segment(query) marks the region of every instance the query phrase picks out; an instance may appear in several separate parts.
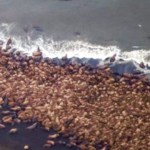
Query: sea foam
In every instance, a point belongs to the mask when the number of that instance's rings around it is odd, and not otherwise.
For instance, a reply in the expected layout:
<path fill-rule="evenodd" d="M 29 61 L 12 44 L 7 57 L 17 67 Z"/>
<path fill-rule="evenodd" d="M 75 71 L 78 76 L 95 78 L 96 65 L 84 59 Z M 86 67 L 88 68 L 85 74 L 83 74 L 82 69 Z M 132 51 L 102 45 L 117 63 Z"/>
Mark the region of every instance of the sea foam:
<path fill-rule="evenodd" d="M 122 73 L 126 72 L 126 70 L 131 73 L 133 72 L 131 68 L 136 68 L 142 72 L 147 73 L 145 74 L 150 74 L 149 66 L 144 69 L 140 68 L 138 64 L 142 62 L 146 64 L 150 65 L 150 50 L 146 50 L 138 49 L 134 50 L 126 51 L 121 50 L 120 48 L 114 45 L 105 46 L 97 45 L 92 44 L 86 41 L 65 41 L 67 40 L 61 41 L 56 41 L 51 37 L 46 37 L 43 32 L 42 35 L 39 31 L 33 30 L 31 30 L 27 32 L 22 32 L 22 34 L 14 34 L 13 30 L 17 28 L 17 25 L 13 24 L 2 23 L 0 26 L 0 40 L 5 43 L 7 43 L 8 38 L 12 38 L 13 44 L 12 42 L 12 47 L 30 56 L 31 56 L 33 52 L 37 50 L 37 46 L 38 47 L 40 48 L 42 52 L 44 57 L 54 58 L 58 58 L 59 59 L 67 55 L 68 58 L 74 58 L 77 62 L 77 58 L 78 58 L 78 62 L 81 61 L 88 64 L 92 63 L 98 65 L 102 65 L 106 63 L 107 58 L 109 58 L 116 54 L 116 60 L 113 64 L 109 65 L 117 72 L 121 72 Z M 124 68 L 124 70 L 120 71 L 124 64 L 128 64 Z M 3 48 L 7 47 L 5 46 L 7 45 L 3 44 Z M 119 60 L 124 60 L 124 62 L 123 62 Z M 120 66 L 121 67 L 116 67 L 116 66 Z M 118 70 L 115 68 L 120 68 L 118 69 Z M 135 67 L 130 67 L 133 66 Z"/>

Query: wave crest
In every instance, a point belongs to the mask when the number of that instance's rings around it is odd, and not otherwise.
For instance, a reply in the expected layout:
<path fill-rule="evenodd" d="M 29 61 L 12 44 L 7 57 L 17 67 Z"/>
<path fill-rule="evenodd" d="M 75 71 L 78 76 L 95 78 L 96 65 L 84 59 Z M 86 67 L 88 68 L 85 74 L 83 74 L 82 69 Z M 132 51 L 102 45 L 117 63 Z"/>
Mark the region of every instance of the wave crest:
<path fill-rule="evenodd" d="M 12 37 L 13 41 L 12 46 L 13 44 L 13 49 L 14 48 L 27 54 L 27 55 L 31 55 L 39 46 L 43 53 L 43 57 L 48 57 L 53 58 L 57 57 L 60 58 L 67 54 L 68 58 L 74 57 L 83 58 L 88 58 L 101 59 L 103 60 L 115 54 L 117 59 L 132 60 L 138 62 L 138 63 L 143 62 L 147 64 L 150 64 L 150 50 L 146 50 L 140 49 L 136 50 L 124 51 L 119 48 L 119 47 L 112 45 L 108 46 L 104 46 L 91 44 L 86 41 L 54 41 L 52 37 L 46 37 L 45 34 L 30 28 L 31 29 L 27 32 L 23 32 L 24 30 L 23 28 L 22 31 L 20 35 L 18 34 L 14 34 L 13 30 L 17 30 L 18 26 L 17 24 L 12 24 L 2 23 L 0 26 L 0 40 L 2 40 L 5 44 L 9 37 Z"/>

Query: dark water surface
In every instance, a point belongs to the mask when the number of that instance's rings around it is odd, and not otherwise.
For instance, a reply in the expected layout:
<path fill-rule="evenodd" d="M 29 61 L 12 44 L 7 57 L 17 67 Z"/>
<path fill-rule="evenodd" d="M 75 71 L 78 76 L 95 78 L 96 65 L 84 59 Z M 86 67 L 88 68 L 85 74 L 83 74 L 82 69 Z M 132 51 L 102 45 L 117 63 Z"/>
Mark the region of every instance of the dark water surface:
<path fill-rule="evenodd" d="M 76 150 L 78 149 L 74 147 L 70 148 L 64 145 L 56 144 L 57 145 L 50 147 L 52 148 L 44 148 L 43 145 L 44 145 L 46 140 L 47 140 L 48 133 L 40 128 L 37 128 L 33 130 L 28 130 L 26 129 L 27 125 L 23 124 L 21 125 L 16 126 L 14 127 L 18 127 L 18 133 L 11 135 L 8 133 L 11 128 L 11 126 L 8 126 L 6 129 L 0 130 L 0 150 L 23 150 L 24 145 L 29 145 L 30 149 L 31 150 L 43 150 L 47 149 L 56 150 Z M 54 133 L 52 130 L 50 133 Z M 58 142 L 58 140 L 55 141 Z"/>
<path fill-rule="evenodd" d="M 48 134 L 48 132 L 46 131 L 45 131 L 39 127 L 33 130 L 26 130 L 27 124 L 22 124 L 20 125 L 16 125 L 14 126 L 18 128 L 18 133 L 14 134 L 9 134 L 9 130 L 13 127 L 10 125 L 6 127 L 8 128 L 4 129 L 1 129 L 0 132 L 0 150 L 23 150 L 24 145 L 29 145 L 30 149 L 31 150 L 43 150 L 47 149 L 56 150 L 76 150 L 78 149 L 74 147 L 70 148 L 64 145 L 57 144 L 56 145 L 51 147 L 52 148 L 44 148 L 43 146 L 46 142 Z M 53 134 L 55 132 L 53 131 L 49 132 L 49 133 Z M 59 140 L 61 139 L 65 140 L 63 139 L 65 138 L 59 138 Z M 58 142 L 58 139 L 57 141 L 56 139 L 56 143 Z"/>
<path fill-rule="evenodd" d="M 34 28 L 41 32 L 45 32 L 48 36 L 52 37 L 57 40 L 74 40 L 76 39 L 87 40 L 92 43 L 103 45 L 111 45 L 109 44 L 117 45 L 124 49 L 129 50 L 134 46 L 139 46 L 140 48 L 149 49 L 150 47 L 150 18 L 149 20 L 150 12 L 150 0 L 6 0 L 0 0 L 0 22 L 15 23 L 18 25 L 15 34 L 20 34 L 25 27 L 25 32 L 30 28 Z"/>

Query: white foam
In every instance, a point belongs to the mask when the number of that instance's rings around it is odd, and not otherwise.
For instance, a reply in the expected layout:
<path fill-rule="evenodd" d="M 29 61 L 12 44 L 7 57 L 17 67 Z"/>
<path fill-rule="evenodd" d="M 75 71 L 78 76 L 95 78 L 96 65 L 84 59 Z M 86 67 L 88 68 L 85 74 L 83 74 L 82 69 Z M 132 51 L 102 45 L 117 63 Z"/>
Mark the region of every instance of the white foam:
<path fill-rule="evenodd" d="M 87 42 L 83 41 L 55 41 L 51 38 L 46 37 L 40 34 L 35 38 L 33 40 L 32 35 L 35 33 L 28 33 L 18 36 L 20 35 L 13 35 L 11 31 L 17 26 L 14 24 L 8 24 L 4 23 L 0 25 L 0 40 L 4 40 L 5 44 L 9 37 L 12 37 L 13 41 L 13 48 L 17 48 L 16 49 L 25 53 L 29 55 L 31 55 L 33 51 L 37 50 L 38 45 L 39 46 L 43 53 L 44 57 L 48 57 L 52 58 L 56 57 L 60 58 L 67 54 L 68 57 L 76 57 L 83 58 L 83 57 L 87 58 L 104 59 L 108 57 L 110 57 L 115 54 L 117 55 L 117 58 L 121 58 L 127 60 L 133 60 L 139 63 L 142 62 L 147 63 L 145 64 L 150 64 L 150 50 L 143 50 L 139 49 L 126 52 L 122 51 L 119 47 L 115 46 L 109 46 L 93 45 Z"/>

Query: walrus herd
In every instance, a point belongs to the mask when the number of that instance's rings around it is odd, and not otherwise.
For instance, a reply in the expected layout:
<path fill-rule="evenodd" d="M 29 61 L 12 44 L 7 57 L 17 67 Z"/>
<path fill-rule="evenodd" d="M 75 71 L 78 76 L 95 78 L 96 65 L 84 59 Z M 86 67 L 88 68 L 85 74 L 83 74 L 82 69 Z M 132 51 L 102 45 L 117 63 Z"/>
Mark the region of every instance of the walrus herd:
<path fill-rule="evenodd" d="M 0 49 L 0 106 L 1 110 L 0 127 L 1 131 L 8 124 L 12 124 L 27 122 L 33 122 L 33 125 L 29 126 L 28 129 L 36 128 L 38 122 L 48 131 L 53 128 L 58 133 L 49 136 L 43 147 L 51 147 L 55 145 L 54 139 L 62 135 L 69 138 L 70 143 L 66 146 L 75 146 L 82 150 L 148 150 L 150 146 L 150 83 L 146 77 L 147 76 L 141 76 L 129 74 L 124 74 L 121 76 L 116 76 L 108 66 L 97 68 L 91 68 L 85 65 L 75 65 L 69 64 L 61 66 L 53 64 L 51 60 L 42 58 L 42 53 L 39 49 L 30 56 L 23 55 L 19 52 L 14 51 L 9 53 L 1 48 Z M 14 135 L 17 131 L 17 128 L 12 128 L 9 133 Z M 29 149 L 29 145 L 25 145 L 23 149 Z M 8 45 L 11 43 L 10 39 Z"/>

